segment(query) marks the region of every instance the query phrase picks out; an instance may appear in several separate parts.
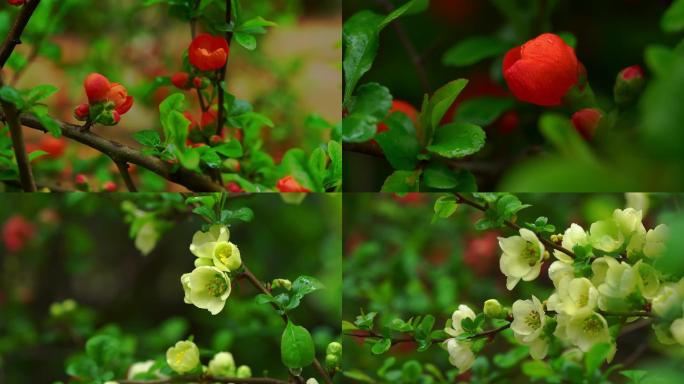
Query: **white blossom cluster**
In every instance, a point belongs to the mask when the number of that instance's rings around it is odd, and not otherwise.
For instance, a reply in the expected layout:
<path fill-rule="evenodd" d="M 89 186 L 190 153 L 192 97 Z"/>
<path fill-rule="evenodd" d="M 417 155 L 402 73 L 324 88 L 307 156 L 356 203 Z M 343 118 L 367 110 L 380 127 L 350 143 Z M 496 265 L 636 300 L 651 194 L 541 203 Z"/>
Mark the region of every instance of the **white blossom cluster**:
<path fill-rule="evenodd" d="M 551 338 L 556 338 L 568 349 L 568 353 L 584 353 L 598 343 L 610 343 L 612 347 L 609 359 L 615 354 L 615 335 L 608 331 L 611 317 L 633 321 L 640 314 L 656 317 L 653 327 L 657 337 L 662 343 L 684 345 L 684 278 L 677 282 L 669 281 L 652 265 L 664 251 L 669 229 L 663 224 L 647 231 L 642 222 L 642 211 L 629 208 L 622 210 L 615 210 L 611 218 L 591 224 L 589 231 L 574 223 L 562 235 L 553 237 L 567 252 L 553 249 L 555 259 L 548 269 L 548 274 L 555 288 L 552 294 L 543 302 L 533 295 L 530 300 L 516 300 L 507 314 L 514 337 L 520 343 L 529 347 L 532 359 L 546 358 Z M 544 244 L 532 230 L 520 229 L 518 236 L 498 239 L 503 254 L 500 259 L 500 269 L 507 279 L 506 287 L 511 290 L 521 281 L 532 281 L 540 275 L 542 264 L 550 256 Z M 469 369 L 475 358 L 471 340 L 457 337 L 464 333 L 460 324 L 465 317 L 473 319 L 477 316 L 469 307 L 462 305 L 452 314 L 451 324 L 445 330 L 451 337 L 444 344 L 449 354 L 449 361 L 462 372 Z M 498 313 L 503 311 L 496 300 L 488 300 L 484 308 L 485 316 L 497 318 L 492 313 L 499 306 Z M 574 251 L 581 252 L 581 262 L 570 255 L 580 258 Z"/>

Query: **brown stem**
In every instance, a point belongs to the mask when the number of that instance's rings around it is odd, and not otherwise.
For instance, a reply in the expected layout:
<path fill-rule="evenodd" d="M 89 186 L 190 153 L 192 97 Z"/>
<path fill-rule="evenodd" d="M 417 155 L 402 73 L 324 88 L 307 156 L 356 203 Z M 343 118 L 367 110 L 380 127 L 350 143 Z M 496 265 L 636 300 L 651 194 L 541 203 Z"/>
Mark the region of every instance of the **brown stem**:
<path fill-rule="evenodd" d="M 97 150 L 113 159 L 140 166 L 161 176 L 170 181 L 181 185 L 192 191 L 200 192 L 222 192 L 226 191 L 222 186 L 213 182 L 207 177 L 181 167 L 176 170 L 172 165 L 154 156 L 146 155 L 135 149 L 120 143 L 107 139 L 89 131 L 85 132 L 79 126 L 56 120 L 60 127 L 63 135 Z M 37 118 L 31 114 L 20 114 L 20 120 L 22 125 L 41 131 L 46 132 L 47 130 Z M 0 111 L 0 117 L 5 116 L 4 112 Z"/>
<path fill-rule="evenodd" d="M 263 293 L 270 296 L 271 292 L 260 280 L 256 278 L 248 267 L 243 263 L 243 270 L 242 275 L 256 288 Z M 326 384 L 332 384 L 332 381 L 327 371 L 323 367 L 320 363 L 317 358 L 314 358 L 313 364 L 315 368 L 319 373 L 323 379 Z M 286 313 L 282 313 L 281 317 L 286 324 L 290 321 Z M 280 310 L 275 303 L 271 303 L 275 310 Z"/>
<path fill-rule="evenodd" d="M 33 192 L 37 191 L 35 180 L 34 180 L 30 163 L 24 143 L 22 127 L 19 118 L 19 112 L 13 104 L 0 99 L 0 104 L 5 112 L 6 122 L 10 129 L 11 137 L 18 168 L 21 187 L 26 192 Z M 0 86 L 3 84 L 0 80 Z"/>
<path fill-rule="evenodd" d="M 408 55 L 421 83 L 424 93 L 430 94 L 431 90 L 427 73 L 423 65 L 422 57 L 418 52 L 407 33 L 403 23 L 399 20 L 394 20 L 392 23 L 394 29 L 400 41 Z M 388 0 L 377 0 L 385 9 L 390 14 L 395 8 L 393 4 Z"/>
<path fill-rule="evenodd" d="M 468 199 L 460 193 L 454 193 L 457 199 L 457 203 L 468 205 L 481 211 L 485 213 L 488 209 L 487 207 L 476 202 Z M 573 252 L 562 247 L 542 237 L 538 233 L 538 238 L 543 244 L 549 248 L 559 251 L 566 254 L 574 259 L 576 256 Z M 523 228 L 517 224 L 507 220 L 503 223 L 510 228 L 518 231 Z"/>
<path fill-rule="evenodd" d="M 18 16 L 10 30 L 0 49 L 0 69 L 2 69 L 11 55 L 15 47 L 21 43 L 21 36 L 33 13 L 39 4 L 41 0 L 28 0 L 23 6 Z"/>
<path fill-rule="evenodd" d="M 472 340 L 480 338 L 485 338 L 494 336 L 510 327 L 512 323 L 508 323 L 499 327 L 481 332 L 471 336 L 468 339 Z M 371 330 L 364 333 L 346 333 L 345 336 L 360 338 L 384 339 L 386 337 L 373 330 Z M 404 343 L 415 342 L 415 338 L 409 335 L 399 337 L 391 338 L 391 344 L 395 345 Z M 446 338 L 438 338 L 430 339 L 434 343 L 441 343 L 451 338 L 450 336 Z"/>
<path fill-rule="evenodd" d="M 216 135 L 221 136 L 223 130 L 225 114 L 224 107 L 224 91 L 221 86 L 221 83 L 225 81 L 229 57 L 228 57 L 225 64 L 219 71 L 219 78 L 215 86 L 218 92 L 218 101 L 217 124 Z M 225 21 L 229 27 L 232 20 L 232 0 L 226 0 L 226 10 Z M 233 35 L 233 31 L 227 31 L 225 37 L 229 48 L 230 48 Z"/>
<path fill-rule="evenodd" d="M 129 192 L 137 192 L 137 189 L 135 185 L 129 172 L 129 164 L 124 161 L 115 161 L 115 163 Z"/>

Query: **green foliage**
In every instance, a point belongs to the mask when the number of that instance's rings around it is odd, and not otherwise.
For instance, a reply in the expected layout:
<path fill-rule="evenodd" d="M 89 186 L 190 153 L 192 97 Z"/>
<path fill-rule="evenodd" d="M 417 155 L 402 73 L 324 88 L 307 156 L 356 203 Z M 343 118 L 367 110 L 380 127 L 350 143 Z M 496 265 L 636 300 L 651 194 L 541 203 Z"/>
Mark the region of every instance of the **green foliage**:
<path fill-rule="evenodd" d="M 294 369 L 306 367 L 312 363 L 315 357 L 315 350 L 313 341 L 310 334 L 306 328 L 294 324 L 289 320 L 282 335 L 281 344 L 281 358 L 284 365 L 289 368 Z"/>

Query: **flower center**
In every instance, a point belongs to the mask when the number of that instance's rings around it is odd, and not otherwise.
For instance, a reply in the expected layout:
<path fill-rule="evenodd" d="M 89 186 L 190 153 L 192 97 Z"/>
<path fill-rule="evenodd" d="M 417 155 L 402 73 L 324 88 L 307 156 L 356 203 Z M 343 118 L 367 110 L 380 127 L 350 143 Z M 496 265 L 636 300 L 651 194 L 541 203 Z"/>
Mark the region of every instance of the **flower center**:
<path fill-rule="evenodd" d="M 522 252 L 522 258 L 529 266 L 533 266 L 539 262 L 541 254 L 537 245 L 531 242 L 527 242 Z"/>
<path fill-rule="evenodd" d="M 215 251 L 215 256 L 222 264 L 227 265 L 228 261 L 232 255 L 232 248 L 229 244 L 225 243 L 221 243 L 216 246 Z"/>
<path fill-rule="evenodd" d="M 587 333 L 591 333 L 594 334 L 598 333 L 602 330 L 603 326 L 603 324 L 598 317 L 594 315 L 584 320 L 583 325 L 583 331 Z"/>
<path fill-rule="evenodd" d="M 206 289 L 212 296 L 217 297 L 221 296 L 226 291 L 228 287 L 226 282 L 224 278 L 218 274 L 206 284 Z"/>
<path fill-rule="evenodd" d="M 537 329 L 541 326 L 541 318 L 539 312 L 535 311 L 531 311 L 526 315 L 525 320 L 525 324 L 532 329 L 536 330 Z"/>

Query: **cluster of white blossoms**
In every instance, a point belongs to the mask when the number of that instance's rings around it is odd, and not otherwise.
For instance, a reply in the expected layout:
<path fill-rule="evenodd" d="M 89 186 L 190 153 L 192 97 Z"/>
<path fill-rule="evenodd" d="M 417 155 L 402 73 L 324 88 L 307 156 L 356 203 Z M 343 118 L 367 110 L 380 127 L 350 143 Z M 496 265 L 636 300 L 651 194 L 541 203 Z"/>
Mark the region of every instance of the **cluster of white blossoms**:
<path fill-rule="evenodd" d="M 569 252 L 554 249 L 553 254 L 556 259 L 549 267 L 548 274 L 555 288 L 552 294 L 543 302 L 536 297 L 514 302 L 510 310 L 502 310 L 497 300 L 488 300 L 484 307 L 485 316 L 492 318 L 508 318 L 513 335 L 518 342 L 529 347 L 532 359 L 543 359 L 547 354 L 550 338 L 555 337 L 574 353 L 583 353 L 600 343 L 612 344 L 611 360 L 615 350 L 615 340 L 608 327 L 622 320 L 632 321 L 641 316 L 656 317 L 653 326 L 657 337 L 662 343 L 684 345 L 684 278 L 676 282 L 669 282 L 652 264 L 663 254 L 669 230 L 664 224 L 648 230 L 642 224 L 642 212 L 631 208 L 615 210 L 611 218 L 593 223 L 588 232 L 577 224 L 572 224 L 563 235 L 552 236 L 552 241 Z M 519 229 L 519 236 L 498 239 L 503 253 L 500 260 L 500 269 L 507 278 L 507 287 L 510 291 L 521 281 L 531 281 L 539 276 L 542 264 L 549 256 L 543 242 L 529 229 Z M 452 317 L 452 323 L 444 331 L 454 337 L 445 342 L 452 364 L 464 372 L 473 364 L 474 356 L 470 341 L 457 338 L 464 332 L 459 322 L 466 317 L 473 319 L 477 314 L 462 304 Z"/>
<path fill-rule="evenodd" d="M 196 256 L 194 271 L 181 275 L 181 281 L 185 294 L 184 301 L 206 310 L 215 315 L 222 311 L 231 292 L 231 283 L 230 274 L 238 270 L 242 264 L 240 252 L 237 246 L 228 240 L 230 235 L 228 228 L 220 225 L 214 225 L 206 232 L 199 231 L 195 233 L 189 248 L 191 253 Z"/>
<path fill-rule="evenodd" d="M 200 360 L 200 355 L 199 348 L 191 341 L 185 340 L 178 342 L 167 350 L 166 357 L 166 361 L 169 367 L 175 372 L 182 375 L 196 373 L 206 374 L 218 378 L 248 378 L 252 377 L 251 367 L 244 365 L 236 367 L 233 355 L 229 352 L 217 352 L 209 362 L 207 366 L 203 366 Z"/>

